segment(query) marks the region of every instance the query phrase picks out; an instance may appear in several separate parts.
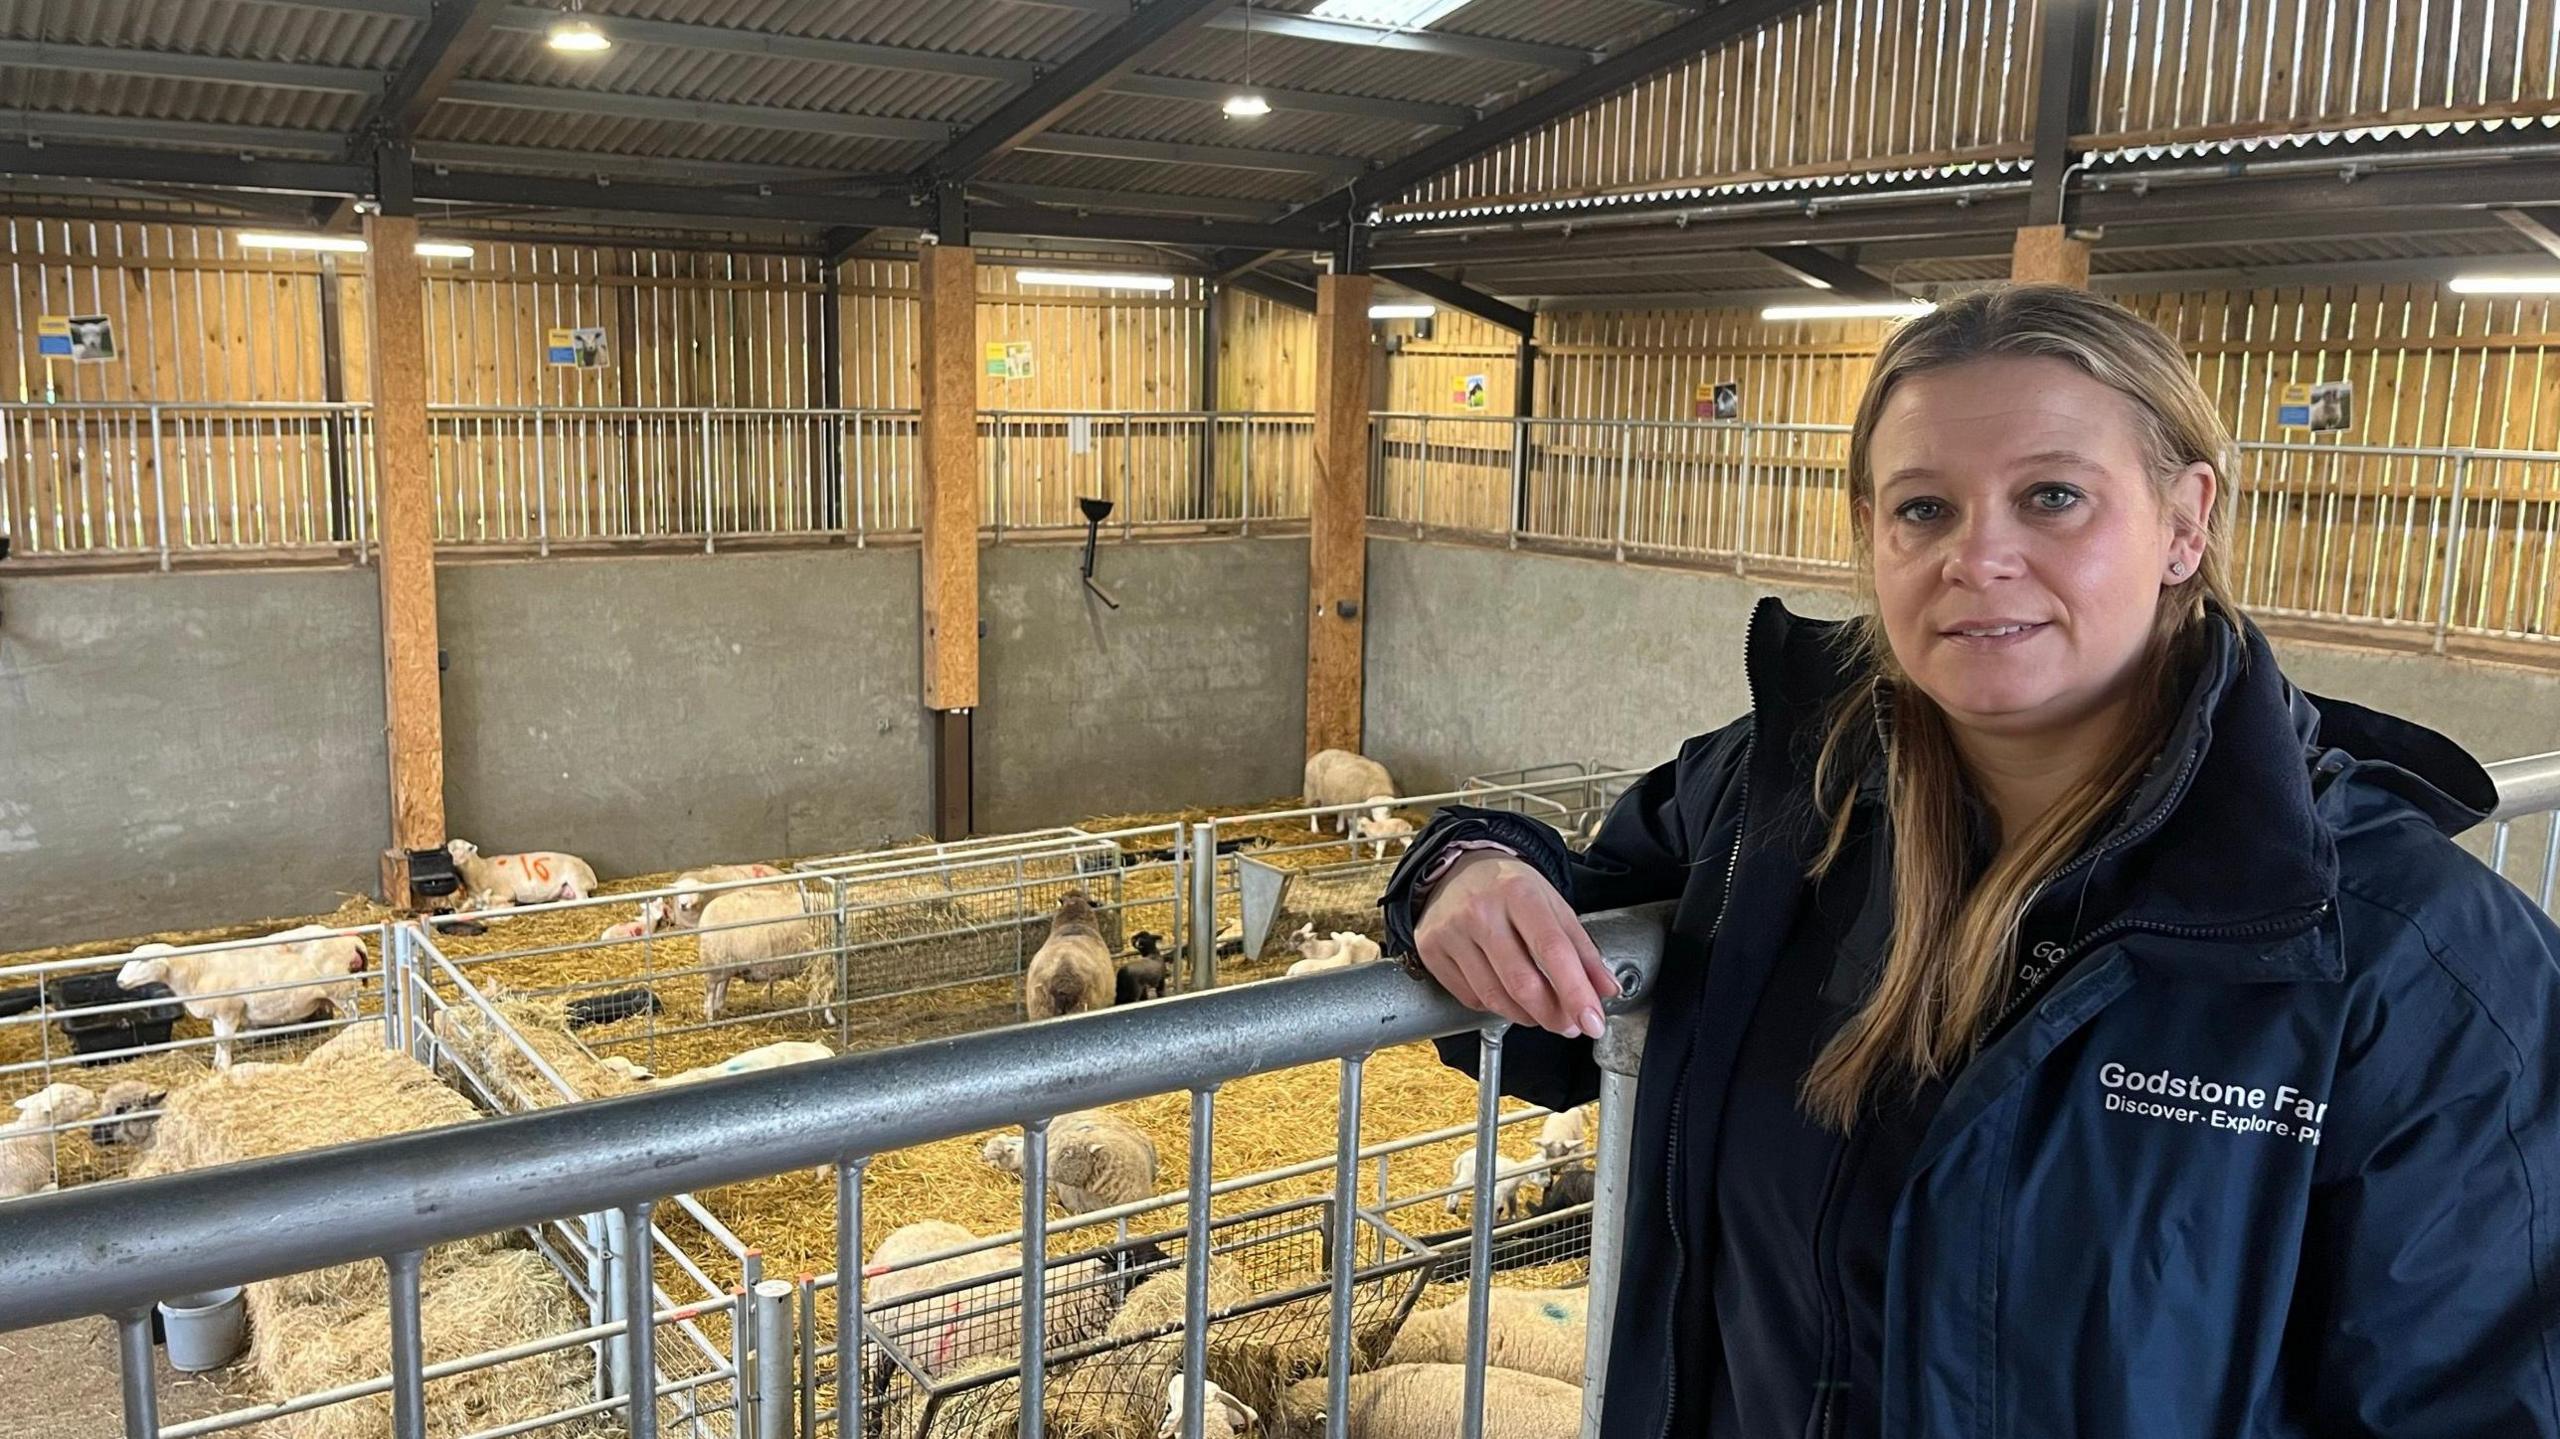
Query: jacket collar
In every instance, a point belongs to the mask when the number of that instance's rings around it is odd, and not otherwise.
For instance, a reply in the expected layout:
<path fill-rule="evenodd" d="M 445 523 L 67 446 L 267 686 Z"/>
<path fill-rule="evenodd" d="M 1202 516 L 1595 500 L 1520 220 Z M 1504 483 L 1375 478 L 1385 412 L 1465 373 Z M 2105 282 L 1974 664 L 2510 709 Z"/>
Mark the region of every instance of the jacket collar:
<path fill-rule="evenodd" d="M 2263 635 L 2243 617 L 2218 613 L 2198 651 L 2169 739 L 2102 837 L 2062 872 L 2039 903 L 2063 905 L 2071 934 L 2142 933 L 2145 964 L 2194 977 L 2239 981 L 2337 976 L 2339 956 L 2313 932 L 2334 901 L 2338 876 L 2336 819 L 2381 808 L 2411 811 L 2452 833 L 2476 821 L 2494 801 L 2494 788 L 2479 765 L 2450 741 L 2408 721 L 2298 692 L 2285 680 Z M 1751 620 L 1746 656 L 1762 757 L 1794 793 L 1809 795 L 1812 763 L 1834 703 L 1859 671 L 1847 624 L 1796 617 L 1773 597 L 1762 600 Z"/>

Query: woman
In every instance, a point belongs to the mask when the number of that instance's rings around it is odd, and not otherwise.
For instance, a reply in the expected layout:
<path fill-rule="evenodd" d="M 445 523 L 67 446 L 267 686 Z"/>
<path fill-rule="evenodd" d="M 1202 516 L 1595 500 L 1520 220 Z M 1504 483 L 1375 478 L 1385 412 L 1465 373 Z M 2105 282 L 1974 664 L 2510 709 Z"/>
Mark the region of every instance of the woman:
<path fill-rule="evenodd" d="M 2554 1436 L 2560 1279 L 2560 1053 L 2548 1041 L 2560 993 L 2560 932 L 2449 839 L 2494 803 L 2486 774 L 2449 741 L 2407 722 L 2294 690 L 2224 593 L 2217 540 L 2230 442 L 2172 343 L 2116 306 L 2067 288 L 2017 287 L 1968 296 L 1904 326 L 1883 346 L 1848 453 L 1865 612 L 1843 625 L 1806 622 L 1764 601 L 1744 648 L 1753 713 L 1688 745 L 1620 800 L 1586 854 L 1516 814 L 1452 810 L 1412 848 L 1387 897 L 1395 938 L 1460 999 L 1526 1026 L 1506 1045 L 1505 1088 L 1557 1107 L 1597 1093 L 1588 1040 L 1611 985 L 1574 913 L 1677 899 L 1639 1087 L 1623 1275 L 1602 1431 L 1611 1438 L 2206 1439 L 2210 1436 Z"/>

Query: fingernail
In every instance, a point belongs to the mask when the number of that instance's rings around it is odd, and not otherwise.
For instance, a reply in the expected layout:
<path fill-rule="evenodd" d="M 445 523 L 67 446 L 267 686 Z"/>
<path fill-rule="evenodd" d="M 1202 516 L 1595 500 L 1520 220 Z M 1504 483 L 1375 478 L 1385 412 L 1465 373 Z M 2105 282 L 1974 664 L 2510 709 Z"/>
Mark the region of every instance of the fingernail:
<path fill-rule="evenodd" d="M 1598 1007 L 1586 1008 L 1580 1018 L 1580 1027 L 1585 1035 L 1596 1038 L 1601 1034 L 1605 1025 L 1604 1017 Z"/>

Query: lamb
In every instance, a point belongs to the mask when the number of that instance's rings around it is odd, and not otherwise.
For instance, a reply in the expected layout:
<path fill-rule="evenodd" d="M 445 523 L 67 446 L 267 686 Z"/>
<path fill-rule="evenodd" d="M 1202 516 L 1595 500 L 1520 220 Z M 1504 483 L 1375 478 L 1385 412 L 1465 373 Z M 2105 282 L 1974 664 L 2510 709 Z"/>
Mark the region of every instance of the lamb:
<path fill-rule="evenodd" d="M 1443 1439 L 1459 1430 L 1466 1367 L 1456 1363 L 1391 1364 L 1350 1377 L 1348 1410 L 1338 1428 L 1326 1428 L 1327 1439 Z M 1512 1369 L 1495 1367 L 1486 1369 L 1483 1439 L 1553 1439 L 1578 1432 L 1583 1395 L 1578 1385 Z M 1291 1409 L 1310 1415 L 1323 1413 L 1329 1379 L 1320 1376 L 1295 1382 L 1286 1392 Z"/>
<path fill-rule="evenodd" d="M 463 881 L 467 909 L 487 909 L 587 898 L 598 887 L 593 867 L 575 856 L 557 852 L 534 852 L 484 857 L 474 843 L 454 838 L 445 847 Z"/>
<path fill-rule="evenodd" d="M 1117 988 L 1116 971 L 1087 895 L 1071 892 L 1061 903 L 1048 936 L 1025 970 L 1024 1003 L 1027 1018 L 1037 1020 L 1105 1008 L 1111 1004 Z"/>
<path fill-rule="evenodd" d="M 1552 1172 L 1533 1210 L 1533 1216 L 1542 1217 L 1594 1202 L 1595 1173 L 1588 1165 L 1572 1165 Z"/>
<path fill-rule="evenodd" d="M 1592 1138 L 1597 1129 L 1597 1104 L 1587 1104 L 1575 1108 L 1550 1114 L 1541 1126 L 1538 1142 L 1540 1153 L 1549 1160 L 1560 1160 L 1579 1155 L 1590 1155 Z"/>
<path fill-rule="evenodd" d="M 1398 790 L 1386 768 L 1375 761 L 1341 749 L 1325 749 L 1306 760 L 1303 795 L 1307 807 L 1342 806 L 1366 802 L 1368 816 L 1381 820 L 1387 818 Z M 1331 817 L 1342 832 L 1349 834 L 1355 812 L 1347 810 Z M 1318 816 L 1309 816 L 1310 832 L 1319 830 Z"/>
<path fill-rule="evenodd" d="M 1496 1218 L 1508 1217 L 1516 1207 L 1522 1188 L 1545 1161 L 1532 1159 L 1512 1159 L 1496 1154 L 1494 1192 Z M 1463 1199 L 1472 1193 L 1476 1174 L 1477 1146 L 1467 1145 L 1452 1162 L 1451 1182 L 1456 1188 L 1445 1197 L 1445 1210 L 1453 1214 L 1459 1212 Z"/>
<path fill-rule="evenodd" d="M 1203 1439 L 1232 1439 L 1252 1428 L 1259 1420 L 1258 1412 L 1219 1386 L 1215 1381 L 1204 1378 Z M 1177 1372 L 1167 1382 L 1167 1411 L 1157 1430 L 1157 1439 L 1177 1439 L 1183 1432 L 1186 1397 L 1184 1376 Z"/>
<path fill-rule="evenodd" d="M 1122 963 L 1117 967 L 1114 1003 L 1125 1004 L 1161 998 L 1165 992 L 1170 970 L 1170 959 L 1160 951 L 1161 938 L 1153 933 L 1142 931 L 1132 937 L 1132 946 L 1138 957 Z"/>
<path fill-rule="evenodd" d="M 1069 1112 L 1052 1121 L 1048 1131 L 1049 1182 L 1063 1211 L 1071 1215 L 1131 1203 L 1157 1193 L 1158 1155 L 1152 1139 L 1143 1131 L 1104 1110 Z M 1022 1171 L 1023 1138 L 1017 1133 L 991 1137 L 982 1148 L 982 1156 L 992 1167 L 1019 1176 Z"/>
<path fill-rule="evenodd" d="M 642 938 L 654 931 L 645 913 L 643 918 L 611 924 L 599 932 L 598 940 L 604 942 L 625 942 Z"/>
<path fill-rule="evenodd" d="M 775 866 L 763 864 L 713 866 L 689 871 L 678 875 L 672 883 L 675 894 L 648 903 L 657 908 L 661 921 L 659 928 L 692 929 L 699 926 L 705 906 L 719 893 L 704 893 L 706 887 L 752 879 L 781 877 L 784 872 Z"/>
<path fill-rule="evenodd" d="M 148 1144 L 154 1132 L 158 1113 L 168 1096 L 168 1089 L 154 1090 L 142 1081 L 127 1079 L 111 1083 L 101 1096 L 96 1114 L 100 1121 L 90 1129 L 91 1140 L 95 1145 Z"/>
<path fill-rule="evenodd" d="M 56 1127 L 89 1118 L 97 1112 L 99 1101 L 97 1093 L 75 1083 L 55 1083 L 14 1103 L 18 1117 L 0 1128 L 0 1200 L 46 1191 L 55 1188 L 54 1160 Z"/>
<path fill-rule="evenodd" d="M 699 956 L 705 970 L 705 1020 L 716 1020 L 724 1007 L 730 983 L 742 979 L 763 984 L 768 1007 L 777 981 L 806 972 L 814 955 L 834 944 L 834 920 L 830 911 L 808 912 L 808 899 L 797 886 L 760 886 L 717 894 L 700 910 Z M 833 964 L 822 966 L 827 990 L 832 991 Z M 811 996 L 823 1005 L 824 996 Z"/>
<path fill-rule="evenodd" d="M 1367 842 L 1371 847 L 1373 859 L 1383 860 L 1389 844 L 1394 842 L 1408 848 L 1416 831 L 1413 822 L 1400 816 L 1373 812 L 1357 816 L 1350 830 L 1350 840 L 1354 847 Z"/>
<path fill-rule="evenodd" d="M 370 959 L 362 939 L 315 925 L 281 931 L 257 946 L 182 954 L 166 944 L 147 944 L 134 949 L 116 975 L 119 986 L 130 989 L 153 983 L 167 984 L 192 1016 L 210 1021 L 215 1039 L 215 1069 L 230 1068 L 232 1038 L 246 1028 L 286 1025 L 303 1021 L 322 1011 L 353 1012 L 352 982 L 318 982 L 327 978 L 363 974 Z"/>
<path fill-rule="evenodd" d="M 936 1258 L 978 1240 L 968 1229 L 942 1221 L 923 1221 L 898 1228 L 880 1242 L 865 1264 L 865 1313 L 875 1327 L 889 1334 L 929 1378 L 951 1374 L 986 1356 L 1017 1360 L 1020 1348 L 1020 1249 L 1014 1245 Z M 1096 1336 L 1112 1318 L 1113 1295 L 1099 1260 L 1087 1259 L 1052 1265 L 1046 1273 L 1044 1311 L 1047 1319 L 1045 1349 L 1055 1351 Z M 874 1393 L 884 1387 L 893 1363 L 883 1354 L 876 1355 L 870 1377 Z"/>
<path fill-rule="evenodd" d="M 1294 976 L 1375 961 L 1381 957 L 1382 949 L 1376 942 L 1355 932 L 1337 931 L 1326 937 L 1318 938 L 1310 922 L 1292 936 L 1292 943 L 1303 957 L 1288 968 L 1287 975 Z"/>
<path fill-rule="evenodd" d="M 1492 1291 L 1487 1330 L 1487 1362 L 1493 1366 L 1579 1385 L 1586 1369 L 1587 1290 L 1532 1290 L 1497 1288 Z M 1386 1365 L 1436 1363 L 1461 1364 L 1465 1358 L 1469 1308 L 1463 1298 L 1412 1315 L 1400 1329 L 1382 1362 Z"/>
<path fill-rule="evenodd" d="M 741 1052 L 726 1059 L 676 1074 L 658 1082 L 671 1086 L 729 1077 L 795 1064 L 831 1059 L 835 1052 L 825 1044 L 813 1041 L 779 1041 Z M 636 1064 L 626 1071 L 628 1077 L 641 1078 L 646 1074 Z"/>

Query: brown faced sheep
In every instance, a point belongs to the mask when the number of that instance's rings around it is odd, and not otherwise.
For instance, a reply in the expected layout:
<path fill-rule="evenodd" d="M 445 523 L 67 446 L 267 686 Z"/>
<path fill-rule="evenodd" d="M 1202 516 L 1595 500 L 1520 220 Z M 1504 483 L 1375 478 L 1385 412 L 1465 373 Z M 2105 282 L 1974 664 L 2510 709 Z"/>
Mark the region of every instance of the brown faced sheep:
<path fill-rule="evenodd" d="M 97 1112 L 98 1121 L 90 1130 L 92 1143 L 102 1146 L 122 1144 L 144 1145 L 149 1143 L 154 1131 L 158 1112 L 169 1094 L 166 1089 L 155 1090 L 141 1081 L 126 1079 L 113 1082 L 102 1094 Z"/>
<path fill-rule="evenodd" d="M 1071 893 L 1062 901 L 1048 937 L 1027 966 L 1024 983 L 1024 1004 L 1027 1018 L 1037 1020 L 1110 1007 L 1115 994 L 1117 977 L 1109 945 L 1104 941 L 1090 900 L 1082 893 Z"/>

